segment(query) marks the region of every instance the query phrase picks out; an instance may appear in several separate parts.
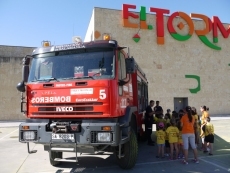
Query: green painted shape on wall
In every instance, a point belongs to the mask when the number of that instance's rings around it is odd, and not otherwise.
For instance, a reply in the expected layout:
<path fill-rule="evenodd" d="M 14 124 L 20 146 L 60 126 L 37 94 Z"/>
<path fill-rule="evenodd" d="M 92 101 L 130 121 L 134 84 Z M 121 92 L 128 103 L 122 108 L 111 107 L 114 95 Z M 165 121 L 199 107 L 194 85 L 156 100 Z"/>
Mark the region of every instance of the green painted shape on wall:
<path fill-rule="evenodd" d="M 217 46 L 210 42 L 206 36 L 202 35 L 198 36 L 198 38 L 207 46 L 213 49 L 217 50 L 221 50 L 221 47 Z"/>
<path fill-rule="evenodd" d="M 213 41 L 214 43 L 218 43 L 218 37 L 213 37 Z"/>
<path fill-rule="evenodd" d="M 196 79 L 198 83 L 198 86 L 196 88 L 190 89 L 189 89 L 192 94 L 195 94 L 201 90 L 200 77 L 196 75 L 185 75 L 185 78 L 189 78 Z"/>
<path fill-rule="evenodd" d="M 153 26 L 152 25 L 148 25 L 148 29 L 151 30 L 153 29 Z"/>
<path fill-rule="evenodd" d="M 147 7 L 141 6 L 140 15 L 140 20 L 142 21 L 146 21 L 146 8 Z"/>
<path fill-rule="evenodd" d="M 136 43 L 139 42 L 140 38 L 133 38 L 133 39 Z"/>
<path fill-rule="evenodd" d="M 230 66 L 230 62 L 228 65 Z"/>
<path fill-rule="evenodd" d="M 184 36 L 179 34 L 171 33 L 170 33 L 173 38 L 179 41 L 185 41 L 187 40 L 192 36 L 190 35 L 189 34 Z"/>

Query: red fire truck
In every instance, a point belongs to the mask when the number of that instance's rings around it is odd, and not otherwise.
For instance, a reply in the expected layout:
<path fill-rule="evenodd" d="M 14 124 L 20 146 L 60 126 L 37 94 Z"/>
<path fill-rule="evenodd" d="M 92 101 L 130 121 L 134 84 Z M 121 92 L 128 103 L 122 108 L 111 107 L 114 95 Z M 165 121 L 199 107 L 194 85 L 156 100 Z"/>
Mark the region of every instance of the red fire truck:
<path fill-rule="evenodd" d="M 22 81 L 17 85 L 17 89 L 21 92 L 21 110 L 27 118 L 25 122 L 21 123 L 19 127 L 19 141 L 27 144 L 29 154 L 37 151 L 29 149 L 29 143 L 32 142 L 44 145 L 44 150 L 49 152 L 49 156 L 51 165 L 56 166 L 67 159 L 62 158 L 64 152 L 72 152 L 76 153 L 76 163 L 78 160 L 77 153 L 113 152 L 117 159 L 119 166 L 124 169 L 130 169 L 135 165 L 138 153 L 138 147 L 137 138 L 143 135 L 142 122 L 142 113 L 148 102 L 148 95 L 147 80 L 145 75 L 133 58 L 124 51 L 125 47 L 120 47 L 117 41 L 108 39 L 111 37 L 105 36 L 105 40 L 86 42 L 77 42 L 70 44 L 55 46 L 50 45 L 50 42 L 43 42 L 43 47 L 35 49 L 32 54 L 25 56 L 23 60 Z"/>

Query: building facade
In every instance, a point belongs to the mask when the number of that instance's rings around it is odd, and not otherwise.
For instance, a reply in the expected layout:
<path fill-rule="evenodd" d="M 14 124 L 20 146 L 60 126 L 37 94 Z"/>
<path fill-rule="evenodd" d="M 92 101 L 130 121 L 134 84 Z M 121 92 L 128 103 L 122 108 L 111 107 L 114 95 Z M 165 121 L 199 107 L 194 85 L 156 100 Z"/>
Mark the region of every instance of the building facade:
<path fill-rule="evenodd" d="M 146 74 L 149 82 L 149 100 L 159 100 L 164 110 L 169 109 L 177 111 L 187 105 L 196 107 L 200 114 L 199 107 L 205 105 L 210 109 L 210 115 L 222 114 L 222 115 L 230 113 L 230 43 L 228 24 L 222 24 L 218 17 L 213 17 L 213 21 L 201 14 L 191 14 L 192 17 L 183 12 L 171 12 L 165 9 L 159 9 L 151 7 L 138 7 L 134 5 L 124 4 L 122 10 L 116 10 L 100 8 L 94 8 L 85 38 L 85 41 L 97 40 L 102 39 L 103 34 L 107 33 L 111 35 L 112 39 L 117 40 L 120 46 L 125 46 L 129 47 L 130 56 L 133 56 L 138 64 Z M 150 13 L 146 13 L 146 9 L 150 9 Z"/>
<path fill-rule="evenodd" d="M 16 120 L 25 119 L 25 118 L 21 112 L 20 101 L 21 96 L 19 91 L 17 91 L 16 87 L 19 82 L 21 82 L 22 78 L 22 60 L 25 55 L 30 55 L 32 52 L 34 48 L 28 47 L 6 46 L 0 46 L 0 89 L 1 87 L 0 94 L 0 102 L 1 100 L 0 108 L 1 111 L 0 116 L 0 120 Z"/>

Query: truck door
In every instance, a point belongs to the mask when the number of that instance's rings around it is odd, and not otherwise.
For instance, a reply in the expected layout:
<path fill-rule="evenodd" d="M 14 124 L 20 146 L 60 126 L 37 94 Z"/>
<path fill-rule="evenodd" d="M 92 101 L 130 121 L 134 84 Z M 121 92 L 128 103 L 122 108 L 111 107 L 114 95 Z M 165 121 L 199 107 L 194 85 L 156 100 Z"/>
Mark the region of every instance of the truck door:
<path fill-rule="evenodd" d="M 119 104 L 122 114 L 124 114 L 125 108 L 129 105 L 132 100 L 132 90 L 131 79 L 130 80 L 127 84 L 126 84 L 122 86 L 119 86 L 119 100 L 120 106 Z M 119 51 L 118 60 L 118 80 L 122 80 L 126 79 L 127 76 L 126 71 L 125 56 L 122 51 Z"/>

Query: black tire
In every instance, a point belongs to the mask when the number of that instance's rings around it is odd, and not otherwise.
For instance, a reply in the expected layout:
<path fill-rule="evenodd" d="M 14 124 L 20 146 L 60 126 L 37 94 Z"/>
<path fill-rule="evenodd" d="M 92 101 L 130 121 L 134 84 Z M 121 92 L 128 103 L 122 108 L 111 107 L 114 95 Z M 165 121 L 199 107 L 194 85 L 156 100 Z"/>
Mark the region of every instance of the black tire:
<path fill-rule="evenodd" d="M 55 158 L 62 158 L 62 152 L 57 152 L 51 151 L 50 159 L 50 163 L 52 166 L 56 166 L 60 164 L 62 162 L 58 161 L 54 161 Z"/>
<path fill-rule="evenodd" d="M 119 159 L 118 157 L 118 153 L 116 151 L 116 156 L 118 163 L 119 166 L 123 169 L 130 169 L 134 167 L 136 163 L 138 152 L 138 145 L 136 136 L 134 131 L 132 130 L 131 129 L 130 140 L 128 142 L 122 145 L 121 154 L 125 155 Z"/>

